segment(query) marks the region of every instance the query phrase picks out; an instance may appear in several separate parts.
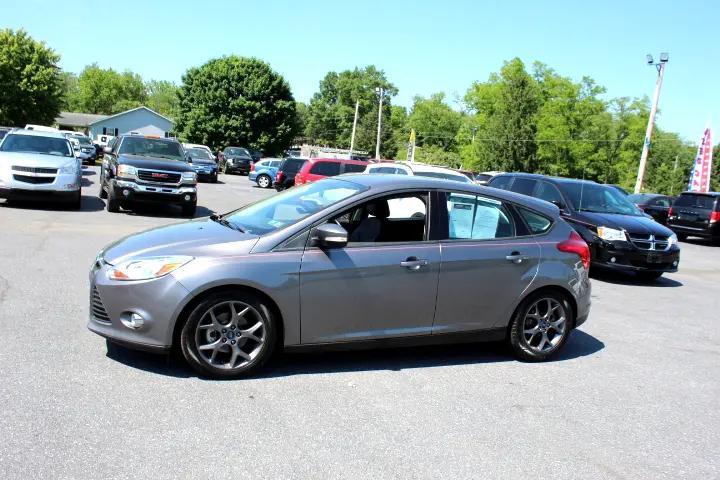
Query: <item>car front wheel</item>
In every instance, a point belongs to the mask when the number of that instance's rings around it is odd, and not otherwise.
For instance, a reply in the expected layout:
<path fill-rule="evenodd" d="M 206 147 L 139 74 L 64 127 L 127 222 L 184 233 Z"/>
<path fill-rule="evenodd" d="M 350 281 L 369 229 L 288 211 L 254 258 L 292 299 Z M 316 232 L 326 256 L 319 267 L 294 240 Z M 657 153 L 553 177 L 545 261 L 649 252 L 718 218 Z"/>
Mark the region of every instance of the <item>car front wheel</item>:
<path fill-rule="evenodd" d="M 517 310 L 511 324 L 509 342 L 515 356 L 524 361 L 543 361 L 548 359 L 560 350 L 568 338 L 574 321 L 572 308 L 564 297 L 554 292 L 541 292 L 528 297 Z"/>
<path fill-rule="evenodd" d="M 270 358 L 276 339 L 275 319 L 270 308 L 254 295 L 244 292 L 221 292 L 209 296 L 200 302 L 192 311 L 182 329 L 180 340 L 183 355 L 193 369 L 202 375 L 215 378 L 239 378 L 247 376 L 256 371 Z"/>

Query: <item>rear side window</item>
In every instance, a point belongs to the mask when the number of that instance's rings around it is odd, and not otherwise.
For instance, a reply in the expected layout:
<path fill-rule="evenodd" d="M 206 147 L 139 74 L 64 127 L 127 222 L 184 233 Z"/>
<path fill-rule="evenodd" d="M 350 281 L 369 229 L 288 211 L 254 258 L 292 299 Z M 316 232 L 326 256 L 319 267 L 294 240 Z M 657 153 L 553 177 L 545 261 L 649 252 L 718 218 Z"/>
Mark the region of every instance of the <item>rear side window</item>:
<path fill-rule="evenodd" d="M 344 167 L 344 172 L 347 173 L 351 173 L 362 172 L 364 171 L 366 167 L 365 165 L 357 164 L 345 164 Z"/>
<path fill-rule="evenodd" d="M 667 197 L 660 197 L 651 201 L 650 204 L 652 206 L 665 207 L 669 207 L 671 203 L 671 199 Z"/>
<path fill-rule="evenodd" d="M 397 169 L 392 167 L 378 167 L 376 168 L 371 168 L 369 172 L 371 173 L 384 174 L 393 174 L 397 173 Z"/>
<path fill-rule="evenodd" d="M 518 210 L 528 226 L 532 234 L 542 234 L 549 230 L 549 229 L 552 224 L 551 220 L 544 216 L 522 207 L 517 207 Z"/>
<path fill-rule="evenodd" d="M 541 182 L 537 192 L 536 197 L 543 200 L 560 205 L 564 203 L 561 195 L 557 188 L 553 185 L 547 182 Z"/>
<path fill-rule="evenodd" d="M 512 237 L 516 236 L 515 226 L 509 213 L 500 201 L 484 197 L 457 193 L 448 193 L 447 198 L 448 226 L 448 239 L 467 239 L 480 240 Z"/>
<path fill-rule="evenodd" d="M 305 160 L 285 160 L 281 166 L 281 170 L 286 173 L 297 173 L 305 162 Z"/>
<path fill-rule="evenodd" d="M 327 176 L 335 176 L 340 174 L 340 163 L 334 162 L 316 162 L 312 167 L 309 173 L 311 174 Z"/>
<path fill-rule="evenodd" d="M 511 187 L 511 191 L 521 194 L 531 196 L 536 185 L 538 181 L 531 179 L 519 177 L 515 177 L 514 181 Z"/>
<path fill-rule="evenodd" d="M 716 197 L 715 196 L 698 194 L 682 194 L 675 200 L 674 206 L 675 206 L 704 209 L 709 210 L 713 209 Z"/>
<path fill-rule="evenodd" d="M 500 189 L 508 190 L 512 177 L 508 176 L 496 176 L 491 179 L 488 183 L 489 186 Z"/>

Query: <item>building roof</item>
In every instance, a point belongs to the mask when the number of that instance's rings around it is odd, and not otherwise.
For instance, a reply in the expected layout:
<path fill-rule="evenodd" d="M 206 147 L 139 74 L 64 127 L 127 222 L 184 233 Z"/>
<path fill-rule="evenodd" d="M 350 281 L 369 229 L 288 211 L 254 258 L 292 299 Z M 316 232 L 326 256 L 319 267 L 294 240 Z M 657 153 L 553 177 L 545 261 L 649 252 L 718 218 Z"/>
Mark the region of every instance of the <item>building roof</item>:
<path fill-rule="evenodd" d="M 174 125 L 174 122 L 170 119 L 160 114 L 145 106 L 142 106 L 125 111 L 109 116 L 104 116 L 104 118 L 99 119 L 93 122 L 93 124 L 102 121 L 117 117 L 139 110 L 145 110 L 159 117 L 164 119 Z"/>
<path fill-rule="evenodd" d="M 73 112 L 61 112 L 59 116 L 56 118 L 55 123 L 59 125 L 77 127 L 88 127 L 94 123 L 108 118 L 108 115 L 102 115 Z"/>

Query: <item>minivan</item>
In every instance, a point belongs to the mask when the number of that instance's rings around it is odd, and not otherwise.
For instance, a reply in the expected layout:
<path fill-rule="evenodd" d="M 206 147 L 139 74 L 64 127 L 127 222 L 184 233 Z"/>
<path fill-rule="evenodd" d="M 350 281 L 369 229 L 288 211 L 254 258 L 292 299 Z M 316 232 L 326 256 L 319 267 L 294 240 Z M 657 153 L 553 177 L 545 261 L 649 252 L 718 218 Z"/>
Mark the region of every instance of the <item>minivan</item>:
<path fill-rule="evenodd" d="M 668 213 L 668 219 L 667 224 L 677 235 L 682 241 L 689 236 L 706 238 L 716 241 L 720 238 L 720 206 L 718 200 L 720 193 L 716 192 L 701 193 L 697 192 L 683 192 L 674 202 Z"/>
<path fill-rule="evenodd" d="M 551 177 L 535 174 L 511 173 L 496 176 L 489 181 L 488 186 L 511 191 L 545 200 L 558 206 L 563 219 L 570 223 L 591 248 L 591 266 L 622 271 L 635 272 L 638 277 L 645 280 L 658 279 L 664 272 L 677 272 L 680 251 L 677 237 L 671 230 L 649 218 L 614 187 L 585 180 Z"/>
<path fill-rule="evenodd" d="M 366 169 L 368 162 L 357 160 L 336 159 L 326 158 L 314 158 L 308 160 L 300 169 L 295 177 L 295 185 L 300 185 L 320 180 L 324 178 L 336 176 L 345 173 L 361 173 Z"/>

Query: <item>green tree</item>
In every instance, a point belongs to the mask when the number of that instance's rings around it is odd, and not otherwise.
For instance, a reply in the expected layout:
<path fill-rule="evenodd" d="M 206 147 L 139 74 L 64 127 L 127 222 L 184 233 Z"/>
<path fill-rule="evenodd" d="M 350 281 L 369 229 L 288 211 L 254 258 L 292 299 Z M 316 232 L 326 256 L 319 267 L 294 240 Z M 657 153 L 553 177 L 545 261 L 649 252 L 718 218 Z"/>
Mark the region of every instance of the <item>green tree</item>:
<path fill-rule="evenodd" d="M 112 114 L 142 105 L 147 101 L 147 93 L 145 85 L 139 75 L 128 71 L 119 73 L 112 69 L 104 69 L 95 64 L 91 64 L 83 69 L 78 78 L 78 91 L 72 103 L 79 110 L 86 113 L 105 114 Z"/>
<path fill-rule="evenodd" d="M 446 96 L 442 93 L 437 93 L 427 98 L 415 97 L 413 106 L 407 121 L 408 128 L 416 130 L 417 146 L 438 146 L 444 151 L 453 151 L 455 146 L 455 138 L 461 125 L 462 117 L 460 113 L 454 110 L 444 102 Z"/>
<path fill-rule="evenodd" d="M 63 92 L 63 78 L 57 64 L 60 57 L 43 43 L 34 40 L 23 30 L 1 29 L 0 34 L 0 93 L 0 125 L 23 126 L 28 123 L 52 125 L 64 103 Z"/>
<path fill-rule="evenodd" d="M 179 93 L 179 111 L 176 123 L 176 131 L 184 138 L 191 142 L 205 144 L 217 149 L 230 145 L 240 145 L 262 150 L 268 154 L 277 154 L 289 146 L 295 134 L 296 122 L 296 105 L 288 83 L 266 63 L 257 59 L 234 56 L 229 56 L 212 60 L 199 67 L 190 68 L 183 77 Z"/>
<path fill-rule="evenodd" d="M 146 106 L 158 113 L 171 119 L 175 119 L 177 115 L 179 106 L 179 100 L 178 95 L 179 87 L 170 81 L 159 80 L 150 80 L 145 85 L 148 94 Z"/>
<path fill-rule="evenodd" d="M 320 81 L 319 91 L 315 93 L 309 104 L 306 134 L 318 143 L 340 148 L 349 148 L 356 102 L 359 101 L 359 118 L 356 136 L 356 149 L 374 152 L 376 140 L 378 108 L 378 98 L 375 87 L 382 87 L 386 94 L 383 103 L 383 127 L 381 131 L 382 155 L 391 156 L 395 154 L 397 147 L 392 143 L 393 135 L 391 118 L 392 112 L 391 97 L 397 94 L 397 89 L 387 79 L 384 72 L 371 65 L 361 69 L 347 70 L 339 73 L 330 72 Z"/>
<path fill-rule="evenodd" d="M 307 125 L 308 121 L 308 105 L 300 101 L 296 101 L 296 106 L 295 123 L 294 130 L 297 136 L 304 137 L 306 134 Z"/>

